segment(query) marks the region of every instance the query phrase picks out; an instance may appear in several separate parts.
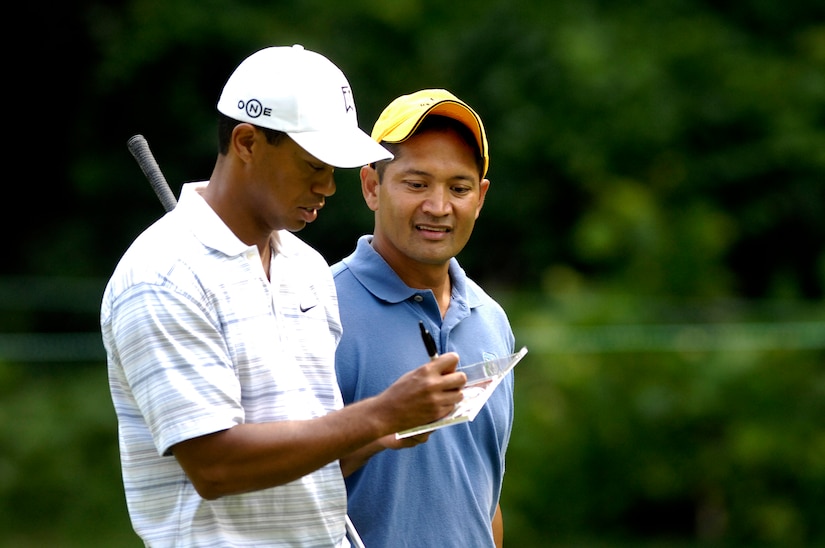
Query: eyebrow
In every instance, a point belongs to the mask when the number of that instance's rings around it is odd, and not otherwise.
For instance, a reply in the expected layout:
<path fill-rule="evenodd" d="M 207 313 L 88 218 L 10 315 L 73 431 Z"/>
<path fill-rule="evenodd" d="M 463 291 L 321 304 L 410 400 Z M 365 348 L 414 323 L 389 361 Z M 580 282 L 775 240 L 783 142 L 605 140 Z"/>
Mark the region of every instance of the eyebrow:
<path fill-rule="evenodd" d="M 414 175 L 428 177 L 432 178 L 434 175 L 428 171 L 412 168 L 407 168 L 400 172 L 399 171 L 399 175 L 404 176 Z M 462 181 L 477 182 L 474 178 L 470 176 L 460 175 L 449 177 L 448 181 Z"/>

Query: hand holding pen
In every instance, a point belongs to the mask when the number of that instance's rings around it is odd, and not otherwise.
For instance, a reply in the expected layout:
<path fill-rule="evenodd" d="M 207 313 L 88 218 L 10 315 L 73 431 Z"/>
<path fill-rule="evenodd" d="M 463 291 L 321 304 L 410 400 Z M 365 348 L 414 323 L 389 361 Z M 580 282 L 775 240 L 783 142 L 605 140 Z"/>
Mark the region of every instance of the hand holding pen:
<path fill-rule="evenodd" d="M 439 355 L 435 343 L 422 324 L 421 333 L 428 354 L 430 358 L 428 362 L 405 373 L 377 397 L 386 414 L 394 424 L 394 432 L 402 431 L 435 421 L 449 414 L 463 398 L 461 390 L 466 382 L 466 374 L 456 371 L 459 359 L 457 353 L 451 352 Z M 391 445 L 384 446 L 396 448 L 403 442 L 397 440 Z M 353 405 L 361 405 L 361 401 Z"/>

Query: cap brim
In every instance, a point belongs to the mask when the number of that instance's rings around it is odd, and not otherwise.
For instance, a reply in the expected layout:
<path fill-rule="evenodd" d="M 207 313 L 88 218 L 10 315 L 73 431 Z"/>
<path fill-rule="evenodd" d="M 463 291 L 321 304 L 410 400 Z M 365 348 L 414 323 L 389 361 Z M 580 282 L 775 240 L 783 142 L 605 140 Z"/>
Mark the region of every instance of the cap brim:
<path fill-rule="evenodd" d="M 378 161 L 392 159 L 393 155 L 385 148 L 373 140 L 365 133 L 359 129 L 347 129 L 338 130 L 328 130 L 316 132 L 286 132 L 290 137 L 300 146 L 319 160 L 331 166 L 342 168 L 351 168 L 364 166 Z"/>
<path fill-rule="evenodd" d="M 432 115 L 441 115 L 457 120 L 472 130 L 478 142 L 479 147 L 484 150 L 484 145 L 481 141 L 481 126 L 476 116 L 465 106 L 452 100 L 443 100 L 429 106 L 426 110 L 420 111 L 414 109 L 398 116 L 401 120 L 394 126 L 374 129 L 372 138 L 377 141 L 384 141 L 392 143 L 401 143 L 411 136 L 426 117 Z"/>

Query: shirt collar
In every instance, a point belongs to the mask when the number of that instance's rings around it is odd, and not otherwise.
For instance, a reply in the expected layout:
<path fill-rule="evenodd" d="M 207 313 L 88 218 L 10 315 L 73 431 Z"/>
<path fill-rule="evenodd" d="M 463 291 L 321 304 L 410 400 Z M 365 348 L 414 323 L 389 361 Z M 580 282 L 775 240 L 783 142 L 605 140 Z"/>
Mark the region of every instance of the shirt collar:
<path fill-rule="evenodd" d="M 342 261 L 349 269 L 358 281 L 376 297 L 387 302 L 394 303 L 401 302 L 410 298 L 421 291 L 407 286 L 371 245 L 372 235 L 359 237 L 355 252 Z M 469 283 L 465 273 L 456 259 L 452 258 L 449 265 L 449 273 L 452 284 L 451 300 L 456 301 L 465 301 L 471 309 L 481 304 L 481 300 Z"/>
<path fill-rule="evenodd" d="M 251 249 L 257 250 L 256 246 L 249 246 L 239 239 L 202 197 L 199 191 L 207 186 L 208 180 L 199 182 L 187 183 L 183 185 L 179 201 L 174 211 L 183 216 L 197 239 L 204 245 L 228 256 L 236 256 L 246 253 Z M 273 254 L 279 249 L 279 241 L 277 233 L 273 233 L 272 242 Z"/>

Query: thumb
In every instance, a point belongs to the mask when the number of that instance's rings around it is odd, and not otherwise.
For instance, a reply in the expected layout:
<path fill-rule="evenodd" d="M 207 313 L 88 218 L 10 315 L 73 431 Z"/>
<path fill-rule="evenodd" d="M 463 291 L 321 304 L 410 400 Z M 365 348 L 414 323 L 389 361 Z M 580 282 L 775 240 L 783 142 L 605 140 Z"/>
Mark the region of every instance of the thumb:
<path fill-rule="evenodd" d="M 443 375 L 455 372 L 459 361 L 459 357 L 457 353 L 453 352 L 449 352 L 439 356 L 432 361 L 432 363 L 439 372 Z"/>

